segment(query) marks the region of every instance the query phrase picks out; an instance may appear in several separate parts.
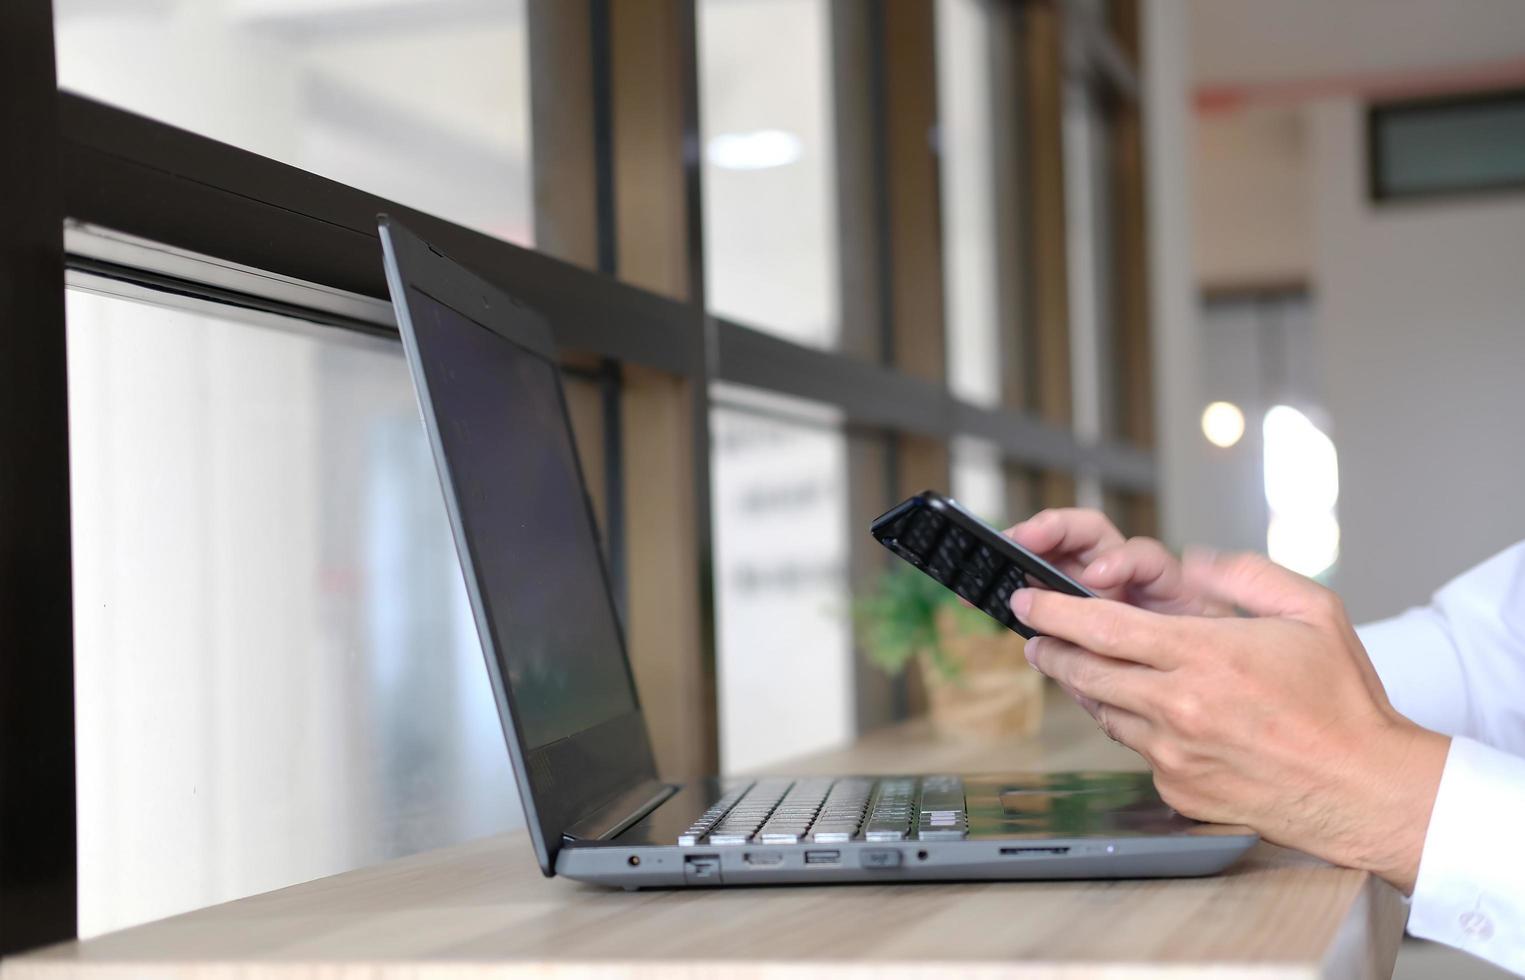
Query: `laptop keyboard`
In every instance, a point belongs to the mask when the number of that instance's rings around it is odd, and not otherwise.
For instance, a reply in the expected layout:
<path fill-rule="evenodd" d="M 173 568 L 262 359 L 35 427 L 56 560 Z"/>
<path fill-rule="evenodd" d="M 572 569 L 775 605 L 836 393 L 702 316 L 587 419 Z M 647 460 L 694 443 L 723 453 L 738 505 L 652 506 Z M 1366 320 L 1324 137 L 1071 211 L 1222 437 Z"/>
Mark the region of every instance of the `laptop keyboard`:
<path fill-rule="evenodd" d="M 882 778 L 848 777 L 818 777 L 795 780 L 770 778 L 734 789 L 713 804 L 678 837 L 679 846 L 760 844 L 841 843 L 852 841 L 951 840 L 967 837 L 968 825 L 963 782 L 956 776 Z"/>

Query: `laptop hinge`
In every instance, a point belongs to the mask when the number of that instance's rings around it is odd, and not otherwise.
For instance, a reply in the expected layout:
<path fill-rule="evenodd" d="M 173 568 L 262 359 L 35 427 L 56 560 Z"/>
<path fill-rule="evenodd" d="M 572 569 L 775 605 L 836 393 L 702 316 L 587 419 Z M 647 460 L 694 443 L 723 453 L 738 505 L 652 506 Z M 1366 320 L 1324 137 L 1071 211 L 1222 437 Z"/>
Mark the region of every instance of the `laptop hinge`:
<path fill-rule="evenodd" d="M 673 795 L 677 788 L 654 780 L 648 780 L 618 794 L 596 811 L 564 830 L 564 837 L 584 841 L 610 839 L 646 816 Z"/>

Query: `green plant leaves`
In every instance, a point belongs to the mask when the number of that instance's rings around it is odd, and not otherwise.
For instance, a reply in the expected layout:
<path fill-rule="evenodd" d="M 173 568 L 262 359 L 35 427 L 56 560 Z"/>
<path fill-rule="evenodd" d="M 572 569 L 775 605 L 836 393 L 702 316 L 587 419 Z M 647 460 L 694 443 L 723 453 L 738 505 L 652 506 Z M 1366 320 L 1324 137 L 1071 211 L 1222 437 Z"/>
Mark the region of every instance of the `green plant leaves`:
<path fill-rule="evenodd" d="M 954 593 L 910 565 L 897 563 L 883 572 L 875 581 L 869 593 L 854 603 L 854 616 L 865 651 L 873 662 L 889 674 L 898 674 L 919 654 L 925 653 L 939 674 L 948 680 L 957 677 L 960 668 L 940 643 L 937 621 L 940 610 L 948 610 L 960 633 L 990 635 L 998 633 L 1004 628 L 982 613 L 964 605 Z"/>

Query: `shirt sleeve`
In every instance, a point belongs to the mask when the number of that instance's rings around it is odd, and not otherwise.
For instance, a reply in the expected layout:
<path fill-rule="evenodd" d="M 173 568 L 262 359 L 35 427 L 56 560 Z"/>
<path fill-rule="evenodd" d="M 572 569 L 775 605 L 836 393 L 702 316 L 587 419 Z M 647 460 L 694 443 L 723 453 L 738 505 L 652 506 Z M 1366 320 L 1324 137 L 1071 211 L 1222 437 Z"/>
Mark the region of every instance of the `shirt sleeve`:
<path fill-rule="evenodd" d="M 1465 738 L 1453 738 L 1430 819 L 1411 907 L 1408 929 L 1413 935 L 1456 947 L 1525 976 L 1525 849 L 1521 846 L 1520 831 L 1525 824 L 1525 760 Z"/>
<path fill-rule="evenodd" d="M 1440 588 L 1428 606 L 1410 610 L 1394 618 L 1359 628 L 1358 632 L 1396 710 L 1424 727 L 1449 735 L 1465 737 L 1517 755 L 1525 755 L 1525 542 L 1518 543 Z"/>

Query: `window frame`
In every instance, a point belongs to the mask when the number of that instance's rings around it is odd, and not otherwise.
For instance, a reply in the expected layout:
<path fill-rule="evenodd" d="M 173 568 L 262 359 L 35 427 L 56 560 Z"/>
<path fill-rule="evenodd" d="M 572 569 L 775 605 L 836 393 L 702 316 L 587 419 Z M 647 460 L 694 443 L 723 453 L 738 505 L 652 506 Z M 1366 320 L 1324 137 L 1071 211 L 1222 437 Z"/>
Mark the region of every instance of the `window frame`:
<path fill-rule="evenodd" d="M 1509 103 L 1525 105 L 1525 87 L 1503 88 L 1376 102 L 1367 106 L 1365 112 L 1367 165 L 1366 170 L 1368 199 L 1375 205 L 1385 205 L 1453 200 L 1466 201 L 1521 194 L 1525 189 L 1525 171 L 1519 178 L 1460 186 L 1445 186 L 1415 190 L 1394 190 L 1384 186 L 1382 179 L 1381 129 L 1384 119 L 1414 113 L 1485 106 L 1494 103 Z"/>
<path fill-rule="evenodd" d="M 885 52 L 908 42 L 898 25 L 918 13 L 868 0 L 833 3 L 833 30 L 867 24 L 867 84 L 844 100 L 843 62 L 833 68 L 838 118 L 870 148 L 871 184 L 849 233 L 861 247 L 838 271 L 874 269 L 860 319 L 879 347 L 875 355 L 807 348 L 711 315 L 704 305 L 698 160 L 698 103 L 693 0 L 649 0 L 679 57 L 666 124 L 675 140 L 676 243 L 690 287 L 681 300 L 627 284 L 615 276 L 620 237 L 618 195 L 624 176 L 618 122 L 632 95 L 620 81 L 620 18 L 633 14 L 607 0 L 566 0 L 529 6 L 531 18 L 568 16 L 559 42 L 587 50 L 588 84 L 553 107 L 531 71 L 533 119 L 586 114 L 592 138 L 578 145 L 592 178 L 595 254 L 584 266 L 521 247 L 253 153 L 56 88 L 51 0 L 11 0 L 0 9 L 0 126 L 26 135 L 0 163 L 9 220 L 0 233 L 0 460 L 0 699 L 7 730 L 0 756 L 0 955 L 76 935 L 73 667 L 67 396 L 63 296 L 66 268 L 103 274 L 147 288 L 237 304 L 271 304 L 315 318 L 306 285 L 386 307 L 375 216 L 385 211 L 530 305 L 549 309 L 558 346 L 596 358 L 610 391 L 605 429 L 619 432 L 618 379 L 632 370 L 686 382 L 695 467 L 699 663 L 711 683 L 699 686 L 698 731 L 714 710 L 712 585 L 709 581 L 708 386 L 717 380 L 820 401 L 841 410 L 847 425 L 884 435 L 888 457 L 865 476 L 893 495 L 908 478 L 937 470 L 937 446 L 964 435 L 996 443 L 1009 470 L 1095 474 L 1109 486 L 1148 496 L 1157 483 L 1153 452 L 1147 446 L 1079 441 L 1058 412 L 1040 413 L 1016 404 L 988 408 L 961 401 L 910 356 L 920 347 L 942 349 L 941 319 L 921 327 L 894 313 L 899 262 L 911 263 L 913 235 L 940 234 L 935 214 L 906 220 L 896 209 L 898 180 L 923 179 L 927 164 L 900 158 L 931 151 L 923 135 L 900 133 L 885 100 L 906 97 Z M 65 224 L 109 230 L 246 271 L 221 284 L 144 258 L 118 262 L 65 246 Z M 1085 22 L 1076 49 L 1130 99 L 1138 89 L 1130 61 L 1104 29 Z M 329 316 L 332 327 L 396 334 L 381 312 L 374 317 Z M 998 0 L 1017 14 L 1053 11 L 1067 0 Z M 694 750 L 698 766 L 716 755 L 712 745 Z M 291 279 L 288 296 L 270 276 Z"/>
<path fill-rule="evenodd" d="M 6 195 L 7 222 L 0 232 L 0 461 L 0 657 L 0 711 L 6 733 L 0 740 L 0 954 L 75 936 L 77 917 L 72 609 L 66 356 L 64 330 L 62 184 L 56 163 L 58 120 L 51 3 L 46 0 L 16 0 L 0 8 L 0 125 L 6 133 L 22 134 L 0 158 L 0 186 Z"/>

